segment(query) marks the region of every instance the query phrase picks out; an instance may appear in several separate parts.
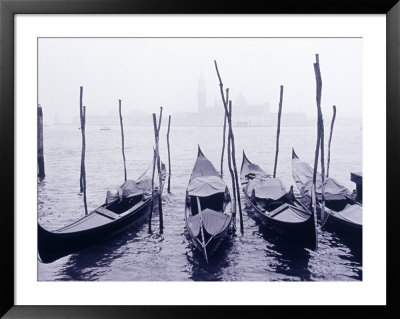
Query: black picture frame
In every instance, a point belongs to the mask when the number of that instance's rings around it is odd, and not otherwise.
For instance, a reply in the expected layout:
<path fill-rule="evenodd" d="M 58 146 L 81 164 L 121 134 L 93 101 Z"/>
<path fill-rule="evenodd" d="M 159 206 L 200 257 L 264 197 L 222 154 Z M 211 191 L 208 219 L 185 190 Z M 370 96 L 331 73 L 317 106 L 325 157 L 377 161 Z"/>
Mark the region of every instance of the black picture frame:
<path fill-rule="evenodd" d="M 1 224 L 0 239 L 2 243 L 0 269 L 0 315 L 9 318 L 143 318 L 186 317 L 197 318 L 233 315 L 238 316 L 255 316 L 261 314 L 271 316 L 286 316 L 307 317 L 312 313 L 321 312 L 336 317 L 354 317 L 362 314 L 377 317 L 395 317 L 399 315 L 399 310 L 396 289 L 399 282 L 399 273 L 395 263 L 395 245 L 400 242 L 396 228 L 399 219 L 396 207 L 396 182 L 398 175 L 399 149 L 398 144 L 400 111 L 399 51 L 400 45 L 400 3 L 396 0 L 350 0 L 346 1 L 334 0 L 317 1 L 313 0 L 257 1 L 234 1 L 224 2 L 220 1 L 148 0 L 30 0 L 0 0 L 0 66 L 0 149 L 2 153 L 0 160 L 0 171 L 3 203 L 1 213 Z M 387 47 L 387 99 L 386 112 L 387 136 L 386 171 L 380 172 L 387 175 L 387 196 L 386 200 L 387 234 L 387 306 L 311 306 L 271 306 L 181 306 L 177 305 L 165 306 L 21 306 L 14 303 L 15 290 L 14 285 L 14 181 L 15 167 L 14 142 L 14 14 L 121 14 L 129 14 L 275 14 L 385 14 L 387 23 L 386 33 Z"/>

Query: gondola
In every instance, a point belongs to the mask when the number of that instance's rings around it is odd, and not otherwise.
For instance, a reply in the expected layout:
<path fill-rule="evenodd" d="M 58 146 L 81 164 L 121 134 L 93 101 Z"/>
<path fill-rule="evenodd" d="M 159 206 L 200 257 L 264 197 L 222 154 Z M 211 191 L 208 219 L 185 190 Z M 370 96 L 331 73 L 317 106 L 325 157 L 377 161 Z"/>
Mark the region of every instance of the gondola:
<path fill-rule="evenodd" d="M 352 198 L 350 190 L 340 184 L 334 179 L 330 177 L 325 179 L 325 213 L 322 217 L 321 211 L 322 187 L 322 181 L 321 176 L 318 172 L 317 177 L 317 189 L 316 193 L 317 201 L 317 212 L 318 222 L 327 227 L 342 233 L 350 233 L 361 238 L 362 226 L 362 207 L 361 203 Z M 294 180 L 298 188 L 306 203 L 310 202 L 311 191 L 313 175 L 313 170 L 308 163 L 301 161 L 293 149 L 292 152 L 292 172 Z"/>
<path fill-rule="evenodd" d="M 253 217 L 261 222 L 265 229 L 271 230 L 271 229 L 288 240 L 294 245 L 316 251 L 318 246 L 318 239 L 314 215 L 300 202 L 296 199 L 293 193 L 293 186 L 288 193 L 280 178 L 274 178 L 268 174 L 256 164 L 251 163 L 243 151 L 243 157 L 240 176 L 244 194 L 247 200 L 254 211 Z"/>
<path fill-rule="evenodd" d="M 152 208 L 153 198 L 157 198 L 158 194 L 162 191 L 166 175 L 165 165 L 162 163 L 162 180 L 161 191 L 157 187 L 152 195 L 151 181 L 151 177 L 148 176 L 149 168 L 136 180 L 128 180 L 120 186 L 116 192 L 107 191 L 106 202 L 82 218 L 79 219 L 71 224 L 54 231 L 49 231 L 45 229 L 38 223 L 38 254 L 39 260 L 43 263 L 51 263 L 58 259 L 71 254 L 88 247 L 122 231 L 126 228 L 143 220 L 149 213 Z"/>
<path fill-rule="evenodd" d="M 186 192 L 185 209 L 185 226 L 193 244 L 203 255 L 207 263 L 225 238 L 229 230 L 232 221 L 231 202 L 229 191 L 225 183 L 212 164 L 204 155 L 198 146 L 198 154 L 188 185 Z"/>

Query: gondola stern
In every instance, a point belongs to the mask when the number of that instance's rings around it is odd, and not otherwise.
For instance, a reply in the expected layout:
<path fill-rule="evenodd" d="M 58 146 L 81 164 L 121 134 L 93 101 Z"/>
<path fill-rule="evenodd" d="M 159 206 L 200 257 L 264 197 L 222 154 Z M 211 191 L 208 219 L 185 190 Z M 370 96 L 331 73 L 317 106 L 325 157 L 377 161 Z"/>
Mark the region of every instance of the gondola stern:
<path fill-rule="evenodd" d="M 51 237 L 52 233 L 48 231 L 44 228 L 38 223 L 37 222 L 38 230 L 37 236 L 38 252 L 38 259 L 41 263 L 46 264 L 50 263 L 58 259 L 49 251 L 48 244 L 50 240 L 51 242 Z"/>
<path fill-rule="evenodd" d="M 292 146 L 292 159 L 294 159 L 299 158 L 295 152 L 294 148 Z"/>
<path fill-rule="evenodd" d="M 246 162 L 246 161 L 250 164 L 252 164 L 249 160 L 245 153 L 244 148 L 243 150 L 243 158 L 242 163 Z"/>
<path fill-rule="evenodd" d="M 198 157 L 202 156 L 205 157 L 205 156 L 201 149 L 199 143 L 198 146 L 198 156 L 197 154 Z"/>
<path fill-rule="evenodd" d="M 243 149 L 243 154 L 241 168 L 240 174 L 242 174 L 243 169 L 246 164 L 247 166 L 251 164 L 252 164 L 247 157 L 244 150 Z"/>

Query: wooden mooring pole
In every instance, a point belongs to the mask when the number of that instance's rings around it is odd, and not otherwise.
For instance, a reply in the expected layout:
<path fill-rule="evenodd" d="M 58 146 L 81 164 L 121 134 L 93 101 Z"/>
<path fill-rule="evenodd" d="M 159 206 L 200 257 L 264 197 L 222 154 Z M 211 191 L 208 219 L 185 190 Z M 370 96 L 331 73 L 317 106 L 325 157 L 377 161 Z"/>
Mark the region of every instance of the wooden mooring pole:
<path fill-rule="evenodd" d="M 233 168 L 232 164 L 231 149 L 231 143 L 230 132 L 228 132 L 228 140 L 227 151 L 228 157 L 227 155 L 228 161 L 228 168 L 231 176 L 232 186 L 232 193 L 233 197 L 232 204 L 232 208 L 233 226 L 236 231 L 236 188 L 235 177 Z M 226 97 L 225 101 L 229 100 L 229 88 L 227 88 L 226 91 Z M 230 110 L 228 110 L 228 113 L 225 113 L 226 119 L 227 117 L 228 119 Z"/>
<path fill-rule="evenodd" d="M 38 108 L 38 177 L 42 179 L 45 177 L 44 153 L 43 142 L 43 114 L 41 105 L 39 103 Z"/>
<path fill-rule="evenodd" d="M 316 80 L 316 100 L 318 117 L 317 132 L 317 147 L 321 147 L 321 200 L 322 198 L 321 207 L 321 220 L 323 224 L 327 219 L 325 215 L 325 187 L 324 183 L 325 179 L 324 151 L 324 135 L 323 120 L 321 108 L 321 102 L 322 80 L 320 70 L 319 57 L 316 53 L 316 63 L 314 63 L 314 68 Z M 316 197 L 316 182 L 317 168 L 318 164 L 314 164 L 314 171 L 313 178 L 315 195 Z M 315 158 L 318 162 L 318 150 L 316 150 L 316 154 Z"/>
<path fill-rule="evenodd" d="M 233 167 L 235 180 L 236 188 L 236 199 L 238 206 L 239 210 L 240 226 L 241 233 L 243 234 L 244 230 L 243 219 L 242 213 L 241 202 L 240 191 L 241 191 L 238 179 L 239 179 L 238 174 L 235 155 L 235 144 L 233 131 L 232 126 L 232 103 L 233 102 L 229 101 L 229 119 L 228 119 L 230 130 L 230 134 L 231 145 L 232 147 L 231 152 Z"/>
<path fill-rule="evenodd" d="M 154 204 L 154 181 L 155 171 L 157 156 L 155 148 L 153 148 L 153 161 L 152 176 L 152 180 L 151 184 L 152 190 L 152 196 L 151 207 L 149 217 L 148 231 L 149 235 L 152 231 L 151 228 L 151 223 L 153 210 Z"/>
<path fill-rule="evenodd" d="M 333 105 L 333 115 L 331 123 L 330 132 L 330 134 L 328 146 L 328 152 L 327 169 L 327 173 L 326 175 L 327 179 L 329 177 L 330 159 L 330 149 L 332 137 L 334 124 L 336 115 L 336 107 L 337 106 Z"/>
<path fill-rule="evenodd" d="M 167 138 L 168 157 L 168 186 L 167 190 L 169 194 L 170 193 L 170 189 L 171 171 L 171 167 L 170 150 L 169 135 L 170 131 L 171 117 L 171 115 L 169 115 L 168 125 Z"/>
<path fill-rule="evenodd" d="M 82 85 L 80 88 L 80 115 L 81 123 L 82 143 L 81 164 L 81 193 L 83 190 L 84 201 L 85 215 L 89 214 L 88 213 L 87 206 L 86 187 L 86 183 L 85 162 L 85 149 L 86 145 L 85 138 L 85 127 L 86 111 L 86 107 L 82 105 L 83 89 Z"/>
<path fill-rule="evenodd" d="M 220 172 L 222 178 L 223 176 L 223 169 L 224 155 L 225 149 L 226 131 L 226 127 L 227 115 L 224 111 L 224 117 L 223 134 L 223 142 L 221 156 L 221 163 L 220 168 L 221 166 Z"/>
<path fill-rule="evenodd" d="M 124 146 L 124 137 L 123 122 L 121 108 L 121 100 L 119 100 L 119 112 L 120 122 L 121 130 L 122 148 L 122 152 L 124 168 L 124 181 L 127 181 L 126 161 L 125 157 Z"/>
<path fill-rule="evenodd" d="M 278 116 L 277 130 L 276 143 L 276 148 L 275 159 L 273 175 L 274 179 L 276 176 L 276 171 L 278 158 L 279 148 L 279 140 L 280 130 L 281 116 L 282 106 L 283 92 L 283 88 L 284 88 L 281 84 L 280 89 L 280 98 Z"/>
<path fill-rule="evenodd" d="M 80 180 L 80 193 L 83 193 L 84 186 L 83 185 L 84 164 L 84 134 L 83 129 L 84 131 L 83 124 L 83 105 L 82 101 L 83 97 L 83 88 L 81 85 L 80 90 L 80 108 L 79 112 L 80 116 L 80 127 L 82 138 L 81 160 Z"/>
<path fill-rule="evenodd" d="M 162 200 L 162 181 L 161 164 L 159 152 L 159 134 L 161 123 L 163 107 L 160 107 L 160 111 L 158 127 L 157 124 L 156 115 L 157 114 L 153 113 L 153 123 L 155 139 L 155 146 L 157 162 L 157 168 L 159 179 L 158 200 L 159 208 L 160 230 L 160 234 L 164 233 L 163 232 L 163 221 Z"/>
<path fill-rule="evenodd" d="M 232 125 L 232 118 L 229 110 L 228 109 L 228 101 L 225 97 L 223 91 L 223 85 L 221 77 L 218 69 L 217 62 L 214 60 L 216 71 L 218 77 L 221 96 L 223 104 L 227 118 L 229 130 L 228 140 L 229 138 L 231 143 L 232 149 L 232 153 L 227 155 L 232 157 L 232 161 L 234 174 L 234 178 L 233 182 L 236 186 L 236 201 L 239 207 L 240 227 L 241 233 L 244 233 L 243 220 L 240 196 L 240 190 L 238 181 L 238 177 L 236 165 L 235 154 L 235 145 L 233 132 Z M 230 107 L 231 105 L 231 101 L 229 101 Z"/>

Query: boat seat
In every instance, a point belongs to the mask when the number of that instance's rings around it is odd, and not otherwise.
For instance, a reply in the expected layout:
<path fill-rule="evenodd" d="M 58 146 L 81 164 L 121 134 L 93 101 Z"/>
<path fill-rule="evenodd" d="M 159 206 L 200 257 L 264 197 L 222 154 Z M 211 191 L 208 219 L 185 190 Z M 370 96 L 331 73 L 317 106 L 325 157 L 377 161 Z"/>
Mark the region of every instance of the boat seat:
<path fill-rule="evenodd" d="M 120 216 L 120 215 L 113 212 L 109 210 L 104 207 L 100 207 L 96 209 L 96 213 L 103 215 L 110 218 L 114 220 L 119 218 Z"/>
<path fill-rule="evenodd" d="M 256 203 L 256 207 L 262 212 L 265 212 L 267 210 L 263 207 L 258 203 Z"/>
<path fill-rule="evenodd" d="M 270 217 L 274 217 L 276 215 L 280 213 L 284 210 L 288 209 L 289 208 L 293 206 L 285 203 L 271 211 L 265 214 L 268 215 Z"/>

